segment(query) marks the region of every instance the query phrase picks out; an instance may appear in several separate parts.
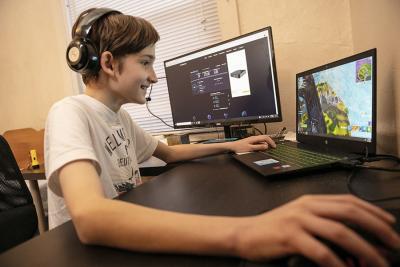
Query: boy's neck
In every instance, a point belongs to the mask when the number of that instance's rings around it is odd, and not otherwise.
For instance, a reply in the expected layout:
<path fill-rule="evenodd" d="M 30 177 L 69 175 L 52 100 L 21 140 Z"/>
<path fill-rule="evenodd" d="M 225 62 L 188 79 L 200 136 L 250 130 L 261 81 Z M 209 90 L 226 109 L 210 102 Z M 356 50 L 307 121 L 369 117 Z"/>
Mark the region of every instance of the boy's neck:
<path fill-rule="evenodd" d="M 86 86 L 85 93 L 85 94 L 96 99 L 105 105 L 113 111 L 117 113 L 119 110 L 122 104 L 121 100 L 114 95 L 111 90 L 105 89 L 105 87 L 97 84 L 95 83 L 90 83 Z"/>

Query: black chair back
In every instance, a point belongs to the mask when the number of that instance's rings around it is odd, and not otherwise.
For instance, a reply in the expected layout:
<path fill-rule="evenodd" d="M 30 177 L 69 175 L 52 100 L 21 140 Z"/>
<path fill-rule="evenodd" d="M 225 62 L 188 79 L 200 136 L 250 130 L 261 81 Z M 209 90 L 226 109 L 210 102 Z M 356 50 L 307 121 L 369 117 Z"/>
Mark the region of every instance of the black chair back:
<path fill-rule="evenodd" d="M 24 180 L 10 147 L 4 137 L 0 135 L 0 252 L 1 252 L 27 240 L 34 236 L 37 232 L 38 226 L 37 215 L 30 192 Z"/>

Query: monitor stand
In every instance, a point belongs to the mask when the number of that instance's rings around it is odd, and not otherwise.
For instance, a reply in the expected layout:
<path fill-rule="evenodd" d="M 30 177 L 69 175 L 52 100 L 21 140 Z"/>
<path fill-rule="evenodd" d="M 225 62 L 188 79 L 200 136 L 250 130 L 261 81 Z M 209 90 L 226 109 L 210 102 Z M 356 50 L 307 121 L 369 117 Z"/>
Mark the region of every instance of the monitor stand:
<path fill-rule="evenodd" d="M 231 129 L 230 126 L 224 126 L 224 134 L 225 138 L 230 138 L 232 137 L 231 133 Z"/>
<path fill-rule="evenodd" d="M 251 125 L 247 125 L 243 126 L 244 125 L 238 126 L 240 125 L 236 126 L 232 125 L 233 126 L 224 126 L 224 130 L 225 138 L 236 138 L 240 139 L 245 138 L 251 135 L 248 131 L 249 128 L 253 128 L 252 127 Z"/>

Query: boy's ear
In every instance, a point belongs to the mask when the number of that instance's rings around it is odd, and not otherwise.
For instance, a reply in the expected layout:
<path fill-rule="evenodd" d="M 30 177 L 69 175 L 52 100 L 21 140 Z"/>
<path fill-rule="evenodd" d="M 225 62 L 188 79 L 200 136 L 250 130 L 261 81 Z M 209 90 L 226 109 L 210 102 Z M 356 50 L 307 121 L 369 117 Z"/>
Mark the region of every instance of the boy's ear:
<path fill-rule="evenodd" d="M 106 51 L 101 54 L 100 62 L 101 68 L 105 73 L 109 75 L 114 76 L 117 62 L 116 61 L 111 52 L 107 51 Z"/>

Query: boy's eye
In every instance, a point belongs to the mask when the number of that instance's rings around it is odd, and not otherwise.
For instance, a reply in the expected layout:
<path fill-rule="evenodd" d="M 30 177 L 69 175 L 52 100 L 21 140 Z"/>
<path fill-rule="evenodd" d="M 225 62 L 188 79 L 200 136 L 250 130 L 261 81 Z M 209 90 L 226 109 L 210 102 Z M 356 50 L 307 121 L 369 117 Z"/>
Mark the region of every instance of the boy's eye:
<path fill-rule="evenodd" d="M 150 64 L 150 62 L 148 61 L 142 61 L 142 65 L 146 66 Z"/>

